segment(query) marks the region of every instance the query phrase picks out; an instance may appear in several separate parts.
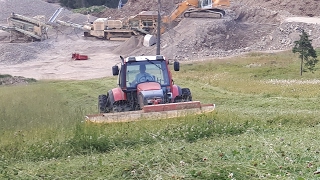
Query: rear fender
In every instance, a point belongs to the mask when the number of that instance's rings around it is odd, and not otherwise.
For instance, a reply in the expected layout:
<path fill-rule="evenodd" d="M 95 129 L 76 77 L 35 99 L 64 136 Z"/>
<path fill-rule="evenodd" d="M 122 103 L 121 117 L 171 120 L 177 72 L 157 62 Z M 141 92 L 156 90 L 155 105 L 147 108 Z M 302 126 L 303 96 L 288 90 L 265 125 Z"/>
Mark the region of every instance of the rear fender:
<path fill-rule="evenodd" d="M 181 88 L 179 86 L 175 85 L 171 86 L 173 87 L 172 92 L 172 99 L 175 99 L 175 97 L 181 95 L 182 93 Z"/>
<path fill-rule="evenodd" d="M 120 89 L 122 88 L 115 88 L 111 90 L 113 95 L 114 101 L 127 100 L 125 93 Z"/>

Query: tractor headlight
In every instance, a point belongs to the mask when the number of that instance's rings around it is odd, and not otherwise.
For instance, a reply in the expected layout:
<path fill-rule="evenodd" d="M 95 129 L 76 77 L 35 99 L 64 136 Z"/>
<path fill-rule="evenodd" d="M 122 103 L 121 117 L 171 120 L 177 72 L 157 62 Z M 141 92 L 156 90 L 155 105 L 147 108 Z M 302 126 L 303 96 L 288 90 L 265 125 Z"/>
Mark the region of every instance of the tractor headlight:
<path fill-rule="evenodd" d="M 143 104 L 145 105 L 158 104 L 163 102 L 163 93 L 162 89 L 160 89 L 158 90 L 142 91 L 140 93 L 141 98 L 143 98 L 140 100 L 143 100 Z"/>

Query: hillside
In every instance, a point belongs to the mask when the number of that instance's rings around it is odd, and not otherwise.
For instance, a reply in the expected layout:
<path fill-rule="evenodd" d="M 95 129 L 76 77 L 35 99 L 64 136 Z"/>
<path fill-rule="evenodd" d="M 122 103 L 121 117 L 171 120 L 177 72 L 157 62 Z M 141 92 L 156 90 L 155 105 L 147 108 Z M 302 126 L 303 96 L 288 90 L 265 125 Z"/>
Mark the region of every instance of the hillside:
<path fill-rule="evenodd" d="M 292 47 L 293 43 L 299 36 L 301 30 L 303 29 L 310 34 L 313 41 L 313 45 L 317 47 L 320 46 L 319 32 L 319 26 L 298 22 L 286 22 L 286 17 L 299 16 L 310 16 L 312 17 L 320 15 L 320 7 L 318 2 L 312 0 L 306 1 L 280 1 L 250 0 L 245 2 L 241 1 L 232 1 L 231 7 L 227 11 L 227 15 L 222 19 L 192 18 L 179 18 L 180 23 L 176 26 L 172 25 L 168 32 L 162 35 L 162 53 L 168 57 L 177 60 L 181 60 L 200 59 L 210 57 L 221 57 L 230 56 L 252 51 L 273 51 L 284 50 Z M 103 13 L 96 15 L 102 17 L 120 18 L 134 15 L 144 10 L 157 10 L 157 0 L 152 3 L 148 3 L 142 0 L 131 0 L 120 10 L 108 9 Z M 124 51 L 115 51 L 118 53 L 129 55 L 152 53 L 156 51 L 155 47 L 146 48 L 139 44 L 134 48 L 132 48 L 132 42 L 141 42 L 141 40 L 131 40 L 123 45 L 118 49 L 127 49 Z M 162 9 L 167 15 L 175 9 L 176 4 L 169 0 L 162 0 Z M 128 44 L 133 51 L 127 51 Z"/>
<path fill-rule="evenodd" d="M 245 9 L 249 7 L 257 7 L 270 10 L 279 12 L 280 11 L 286 11 L 294 15 L 301 16 L 320 16 L 320 7 L 319 0 L 307 0 L 303 1 L 295 0 L 249 0 L 245 1 L 237 0 L 231 0 L 232 5 L 231 10 L 236 11 L 240 9 Z M 144 0 L 128 0 L 128 1 L 121 10 L 115 9 L 106 9 L 106 11 L 97 15 L 97 16 L 102 17 L 110 17 L 115 18 L 126 17 L 138 14 L 139 12 L 149 10 L 158 10 L 157 0 L 150 1 Z M 168 0 L 161 0 L 162 11 L 163 11 L 167 14 L 169 14 L 181 0 L 176 1 Z"/>
<path fill-rule="evenodd" d="M 0 87 L 0 104 L 0 155 L 0 179 L 110 179 L 114 180 L 133 179 L 163 179 L 167 180 L 228 179 L 248 180 L 277 179 L 319 179 L 320 138 L 319 83 L 320 70 L 313 73 L 306 73 L 301 79 L 299 73 L 299 61 L 294 61 L 295 55 L 289 52 L 272 53 L 254 53 L 244 56 L 199 63 L 181 64 L 181 71 L 173 73 L 175 84 L 192 89 L 193 99 L 206 103 L 216 103 L 216 110 L 212 113 L 166 120 L 146 120 L 135 122 L 100 124 L 83 123 L 84 115 L 97 112 L 96 99 L 98 94 L 114 87 L 117 81 L 117 77 L 112 77 L 83 81 L 44 81 L 24 86 Z"/>

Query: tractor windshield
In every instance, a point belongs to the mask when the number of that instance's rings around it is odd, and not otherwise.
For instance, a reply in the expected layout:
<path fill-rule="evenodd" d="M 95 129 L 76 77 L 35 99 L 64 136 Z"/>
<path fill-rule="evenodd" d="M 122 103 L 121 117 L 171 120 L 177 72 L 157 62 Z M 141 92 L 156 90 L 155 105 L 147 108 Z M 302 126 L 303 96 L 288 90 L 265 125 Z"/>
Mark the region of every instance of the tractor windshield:
<path fill-rule="evenodd" d="M 166 86 L 170 84 L 169 80 L 167 66 L 165 61 L 162 61 L 152 60 L 152 62 L 148 61 L 141 61 L 129 62 L 127 63 L 126 72 L 126 82 L 127 88 L 134 87 L 136 87 L 137 84 L 145 82 L 157 82 L 161 84 L 162 86 Z"/>

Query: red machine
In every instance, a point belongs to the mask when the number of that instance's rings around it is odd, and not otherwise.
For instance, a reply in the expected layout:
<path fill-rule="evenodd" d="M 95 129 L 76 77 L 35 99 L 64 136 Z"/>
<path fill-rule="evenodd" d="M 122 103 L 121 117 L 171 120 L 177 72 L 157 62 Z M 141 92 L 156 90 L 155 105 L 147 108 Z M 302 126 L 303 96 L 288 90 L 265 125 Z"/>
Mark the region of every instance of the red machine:
<path fill-rule="evenodd" d="M 73 53 L 72 55 L 72 59 L 77 60 L 88 60 L 88 56 L 86 55 L 81 55 L 78 53 Z"/>
<path fill-rule="evenodd" d="M 206 112 L 214 110 L 214 104 L 208 104 L 204 105 L 197 101 L 192 101 L 192 96 L 189 88 L 182 88 L 177 85 L 173 84 L 172 74 L 171 73 L 168 66 L 169 62 L 161 54 L 156 56 L 145 56 L 129 57 L 125 59 L 121 57 L 122 62 L 119 70 L 119 66 L 113 66 L 112 71 L 114 76 L 118 75 L 118 87 L 110 90 L 105 94 L 99 95 L 98 100 L 98 109 L 101 114 L 95 115 L 90 115 L 86 116 L 87 120 L 94 122 L 116 122 L 129 121 L 147 118 L 153 118 L 151 119 L 174 117 L 190 114 Z M 179 62 L 174 62 L 174 70 L 179 71 L 180 67 Z"/>

